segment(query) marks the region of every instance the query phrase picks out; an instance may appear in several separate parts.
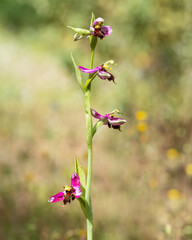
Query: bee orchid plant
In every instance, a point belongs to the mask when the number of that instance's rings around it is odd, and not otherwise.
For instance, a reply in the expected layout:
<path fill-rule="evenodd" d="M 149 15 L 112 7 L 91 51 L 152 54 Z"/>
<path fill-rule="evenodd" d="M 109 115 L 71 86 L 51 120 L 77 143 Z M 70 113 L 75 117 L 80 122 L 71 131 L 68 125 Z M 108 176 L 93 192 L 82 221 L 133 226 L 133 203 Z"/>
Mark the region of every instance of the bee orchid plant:
<path fill-rule="evenodd" d="M 89 38 L 90 42 L 91 53 L 90 62 L 90 67 L 88 68 L 76 65 L 72 55 L 71 56 L 73 64 L 75 69 L 77 81 L 84 95 L 85 108 L 86 124 L 86 133 L 88 153 L 87 172 L 87 176 L 85 176 L 84 170 L 75 156 L 75 171 L 72 175 L 71 180 L 71 186 L 65 185 L 64 190 L 54 195 L 48 200 L 51 204 L 59 201 L 63 201 L 64 205 L 71 202 L 71 200 L 75 200 L 77 198 L 79 201 L 87 222 L 87 240 L 93 240 L 93 220 L 91 198 L 92 170 L 92 140 L 95 134 L 102 125 L 108 125 L 109 128 L 118 129 L 119 131 L 122 124 L 126 123 L 126 119 L 115 117 L 115 113 L 119 113 L 121 112 L 117 109 L 109 113 L 102 115 L 93 109 L 91 105 L 91 88 L 92 82 L 97 76 L 103 80 L 114 81 L 115 77 L 107 70 L 113 70 L 108 66 L 115 65 L 115 63 L 112 59 L 94 68 L 93 65 L 94 58 L 95 48 L 97 44 L 97 39 L 102 39 L 112 34 L 112 27 L 104 25 L 104 19 L 100 17 L 95 19 L 93 13 L 89 30 L 86 29 L 69 27 L 71 29 L 75 32 L 74 41 L 80 40 L 81 38 L 85 37 Z M 82 73 L 89 73 L 87 80 L 83 81 Z M 98 119 L 98 121 L 93 127 L 92 117 Z"/>

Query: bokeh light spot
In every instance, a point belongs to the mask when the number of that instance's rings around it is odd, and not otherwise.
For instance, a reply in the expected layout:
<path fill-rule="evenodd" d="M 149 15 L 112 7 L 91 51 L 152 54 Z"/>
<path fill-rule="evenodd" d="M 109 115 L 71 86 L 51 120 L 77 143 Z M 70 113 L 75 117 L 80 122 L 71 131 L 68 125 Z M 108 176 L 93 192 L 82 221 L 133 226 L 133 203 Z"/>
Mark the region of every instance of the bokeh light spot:
<path fill-rule="evenodd" d="M 186 170 L 186 174 L 192 176 L 192 163 L 190 164 L 188 164 L 185 169 Z"/>
<path fill-rule="evenodd" d="M 143 121 L 147 119 L 147 113 L 144 111 L 138 111 L 137 113 L 136 111 L 135 118 L 138 119 L 136 120 Z"/>
<path fill-rule="evenodd" d="M 137 128 L 139 132 L 143 132 L 147 131 L 148 127 L 148 125 L 146 123 L 140 122 L 137 124 Z"/>
<path fill-rule="evenodd" d="M 177 158 L 179 154 L 178 150 L 174 148 L 169 148 L 171 149 L 168 149 L 166 154 L 169 159 L 173 159 Z"/>
<path fill-rule="evenodd" d="M 171 200 L 175 200 L 179 198 L 180 196 L 180 192 L 176 189 L 170 189 L 167 194 L 168 198 Z"/>

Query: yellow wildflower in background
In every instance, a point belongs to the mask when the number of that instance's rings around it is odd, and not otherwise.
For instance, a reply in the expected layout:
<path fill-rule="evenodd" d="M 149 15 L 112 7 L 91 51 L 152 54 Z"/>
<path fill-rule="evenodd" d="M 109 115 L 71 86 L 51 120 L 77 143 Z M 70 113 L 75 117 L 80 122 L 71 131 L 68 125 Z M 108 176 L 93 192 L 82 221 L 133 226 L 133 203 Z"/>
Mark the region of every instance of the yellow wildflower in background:
<path fill-rule="evenodd" d="M 176 189 L 170 189 L 167 194 L 168 198 L 171 200 L 175 200 L 179 198 L 180 196 L 180 192 Z"/>
<path fill-rule="evenodd" d="M 187 175 L 188 175 L 192 176 L 192 163 L 190 164 L 188 164 L 185 169 Z"/>
<path fill-rule="evenodd" d="M 147 119 L 147 113 L 144 111 L 138 111 L 137 113 L 136 111 L 135 118 L 138 119 L 136 120 L 143 121 Z"/>
<path fill-rule="evenodd" d="M 166 154 L 169 159 L 173 159 L 177 158 L 179 154 L 178 150 L 174 148 L 169 148 L 171 149 L 168 149 Z"/>
<path fill-rule="evenodd" d="M 137 128 L 139 132 L 145 132 L 148 128 L 148 127 L 147 123 L 141 122 L 140 121 L 137 125 Z"/>

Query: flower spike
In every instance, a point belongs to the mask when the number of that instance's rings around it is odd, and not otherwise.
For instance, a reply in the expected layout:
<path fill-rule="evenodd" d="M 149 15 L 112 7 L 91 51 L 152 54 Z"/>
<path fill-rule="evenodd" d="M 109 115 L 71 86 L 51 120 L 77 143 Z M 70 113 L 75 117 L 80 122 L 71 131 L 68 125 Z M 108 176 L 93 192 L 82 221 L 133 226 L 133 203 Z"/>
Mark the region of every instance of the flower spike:
<path fill-rule="evenodd" d="M 72 175 L 71 180 L 71 186 L 66 185 L 65 187 L 64 185 L 64 191 L 56 194 L 49 198 L 48 202 L 54 203 L 53 202 L 63 201 L 64 205 L 66 205 L 69 201 L 69 203 L 76 198 L 80 198 L 82 194 L 81 187 L 80 189 L 81 182 L 80 184 L 80 179 L 76 172 L 75 171 Z"/>
<path fill-rule="evenodd" d="M 109 36 L 112 32 L 112 28 L 110 26 L 106 26 L 102 25 L 104 24 L 104 19 L 100 17 L 96 19 L 95 19 L 92 25 L 91 27 L 90 25 L 90 33 L 95 36 L 101 38 L 99 39 L 103 39 L 105 36 Z"/>
<path fill-rule="evenodd" d="M 91 109 L 91 113 L 94 118 L 99 119 L 99 120 L 105 122 L 102 124 L 107 125 L 108 125 L 109 128 L 117 129 L 121 130 L 120 127 L 123 124 L 127 122 L 125 119 L 121 118 L 115 118 L 114 115 L 115 112 L 120 113 L 120 111 L 119 110 L 115 110 L 110 113 L 108 113 L 104 115 L 102 115 L 97 112 L 93 109 Z"/>

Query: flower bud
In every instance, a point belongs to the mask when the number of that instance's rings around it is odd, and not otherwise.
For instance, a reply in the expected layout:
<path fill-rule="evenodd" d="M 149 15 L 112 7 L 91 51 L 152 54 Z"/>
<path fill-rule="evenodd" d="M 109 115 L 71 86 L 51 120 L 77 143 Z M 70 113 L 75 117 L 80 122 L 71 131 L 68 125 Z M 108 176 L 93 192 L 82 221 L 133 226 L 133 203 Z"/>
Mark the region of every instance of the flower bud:
<path fill-rule="evenodd" d="M 78 28 L 74 28 L 70 26 L 66 26 L 71 29 L 76 33 L 80 35 L 90 35 L 90 31 L 86 29 Z"/>

